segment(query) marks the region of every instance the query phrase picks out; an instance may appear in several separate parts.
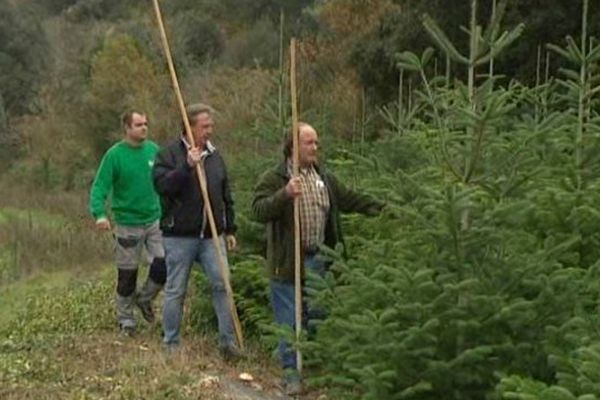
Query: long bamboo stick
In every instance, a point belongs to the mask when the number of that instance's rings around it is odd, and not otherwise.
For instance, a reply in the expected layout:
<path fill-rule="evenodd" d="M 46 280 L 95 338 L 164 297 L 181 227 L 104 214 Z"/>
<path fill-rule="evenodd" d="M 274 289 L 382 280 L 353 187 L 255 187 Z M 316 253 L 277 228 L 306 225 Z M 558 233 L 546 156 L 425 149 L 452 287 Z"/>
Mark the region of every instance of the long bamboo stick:
<path fill-rule="evenodd" d="M 203 163 L 196 164 L 196 171 L 212 235 L 213 243 L 216 250 L 221 274 L 224 282 L 228 300 L 228 303 L 232 317 L 236 336 L 238 344 L 242 351 L 244 348 L 244 341 L 240 322 L 233 296 L 233 292 L 230 283 L 229 271 L 226 265 L 220 242 L 218 236 L 211 205 L 206 186 L 206 178 Z M 161 36 L 163 47 L 167 61 L 173 86 L 185 128 L 187 139 L 192 148 L 195 147 L 195 143 L 190 124 L 188 119 L 184 101 L 179 85 L 169 46 L 167 37 L 158 0 L 153 0 L 154 8 Z"/>
<path fill-rule="evenodd" d="M 300 231 L 299 197 L 294 197 L 294 236 L 295 254 L 294 258 L 295 262 L 295 325 L 296 339 L 299 341 L 302 327 L 302 271 L 301 264 Z M 296 74 L 295 57 L 296 41 L 292 37 L 290 47 L 290 90 L 292 110 L 292 128 L 293 148 L 292 171 L 294 177 L 298 176 L 299 166 L 298 139 L 298 118 L 297 107 L 296 84 Z M 302 357 L 299 349 L 296 353 L 298 371 L 302 372 Z"/>
<path fill-rule="evenodd" d="M 284 38 L 284 29 L 285 15 L 282 7 L 280 11 L 279 40 L 279 71 L 278 94 L 278 112 L 279 132 L 282 136 L 282 139 L 285 139 L 285 124 L 284 101 L 284 83 L 285 79 L 284 60 L 285 49 Z"/>

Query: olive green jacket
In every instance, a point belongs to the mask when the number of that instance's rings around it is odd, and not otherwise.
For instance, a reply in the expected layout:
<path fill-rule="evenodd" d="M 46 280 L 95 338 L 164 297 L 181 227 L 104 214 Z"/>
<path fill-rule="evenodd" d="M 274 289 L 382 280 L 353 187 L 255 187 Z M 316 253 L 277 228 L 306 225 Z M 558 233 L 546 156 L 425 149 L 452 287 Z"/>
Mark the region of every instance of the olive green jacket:
<path fill-rule="evenodd" d="M 279 281 L 294 282 L 294 232 L 293 199 L 286 194 L 285 187 L 290 178 L 287 169 L 287 164 L 283 162 L 276 167 L 264 173 L 255 188 L 255 194 L 253 202 L 253 213 L 256 220 L 266 224 L 267 246 L 266 258 L 268 271 L 271 278 Z M 334 248 L 337 243 L 343 243 L 342 231 L 340 221 L 340 212 L 356 212 L 368 215 L 377 215 L 384 205 L 370 196 L 354 192 L 340 183 L 334 175 L 323 169 L 316 167 L 317 171 L 329 191 L 330 208 L 325 230 L 324 244 L 329 247 Z"/>

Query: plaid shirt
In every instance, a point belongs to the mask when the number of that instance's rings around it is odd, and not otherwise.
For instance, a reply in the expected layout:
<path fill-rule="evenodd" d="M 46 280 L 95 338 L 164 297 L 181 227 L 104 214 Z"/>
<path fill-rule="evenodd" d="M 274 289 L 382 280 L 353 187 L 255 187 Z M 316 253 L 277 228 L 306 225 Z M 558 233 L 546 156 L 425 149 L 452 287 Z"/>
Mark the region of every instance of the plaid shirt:
<path fill-rule="evenodd" d="M 301 235 L 301 239 L 302 245 L 305 250 L 314 248 L 323 243 L 325 234 L 325 228 L 328 214 L 330 207 L 330 201 L 328 191 L 323 181 L 313 166 L 306 168 L 301 168 L 299 176 L 302 184 L 302 194 L 299 199 Z"/>

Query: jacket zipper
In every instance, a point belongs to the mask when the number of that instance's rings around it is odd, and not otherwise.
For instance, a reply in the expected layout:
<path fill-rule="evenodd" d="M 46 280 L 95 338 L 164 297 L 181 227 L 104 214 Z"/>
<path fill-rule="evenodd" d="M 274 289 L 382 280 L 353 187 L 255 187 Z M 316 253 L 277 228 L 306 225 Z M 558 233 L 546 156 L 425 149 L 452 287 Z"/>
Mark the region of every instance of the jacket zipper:
<path fill-rule="evenodd" d="M 201 170 L 204 175 L 204 179 L 206 186 L 207 194 L 208 196 L 208 184 L 207 175 L 205 172 L 205 162 L 206 158 L 211 154 L 204 151 L 201 156 L 202 167 Z M 206 209 L 207 205 L 203 203 L 202 220 L 202 224 L 200 236 L 201 239 L 204 239 L 204 234 L 206 227 L 207 211 Z M 202 192 L 201 188 L 199 188 L 200 192 L 201 198 L 202 196 Z"/>

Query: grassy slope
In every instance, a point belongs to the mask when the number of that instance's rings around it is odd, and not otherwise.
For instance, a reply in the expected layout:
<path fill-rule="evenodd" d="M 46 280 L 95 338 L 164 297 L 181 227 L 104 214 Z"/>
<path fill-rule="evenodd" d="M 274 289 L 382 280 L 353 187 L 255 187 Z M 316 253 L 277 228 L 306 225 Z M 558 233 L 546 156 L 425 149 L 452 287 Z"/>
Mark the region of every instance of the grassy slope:
<path fill-rule="evenodd" d="M 114 270 L 111 264 L 98 265 L 91 260 L 89 265 L 76 262 L 76 269 L 67 260 L 79 255 L 76 247 L 88 245 L 80 242 L 76 246 L 68 247 L 62 256 L 69 267 L 51 266 L 47 268 L 32 269 L 27 275 L 16 275 L 16 279 L 0 282 L 0 399 L 227 399 L 269 399 L 271 393 L 276 393 L 277 369 L 272 361 L 258 350 L 250 350 L 250 358 L 233 367 L 221 361 L 213 339 L 202 336 L 192 330 L 189 321 L 184 321 L 184 349 L 180 354 L 167 358 L 160 349 L 161 331 L 159 324 L 150 326 L 141 321 L 139 335 L 134 338 L 122 338 L 118 334 L 114 317 Z M 44 214 L 31 218 L 34 213 L 5 208 L 0 210 L 0 233 L 12 232 L 17 224 L 35 225 L 21 236 L 0 236 L 9 241 L 16 238 L 26 244 L 44 237 L 64 235 L 62 224 L 51 216 Z M 251 372 L 261 390 L 255 390 L 236 379 L 241 371 Z M 84 228 L 73 234 L 91 242 L 99 240 Z M 42 244 L 29 249 L 34 257 L 42 258 L 47 253 L 35 254 L 37 250 L 47 251 Z M 11 250 L 0 239 L 0 256 Z M 206 381 L 209 376 L 217 376 L 220 384 L 212 385 Z M 194 288 L 190 287 L 188 298 L 194 297 Z M 39 235 L 41 228 L 48 229 Z M 86 246 L 88 252 L 94 249 Z"/>
<path fill-rule="evenodd" d="M 182 399 L 269 399 L 277 391 L 273 365 L 263 354 L 251 351 L 250 359 L 233 366 L 222 363 L 213 340 L 186 331 L 183 351 L 168 358 L 160 349 L 160 326 L 141 325 L 139 335 L 134 338 L 123 338 L 119 336 L 114 325 L 112 305 L 112 268 L 106 267 L 100 274 L 81 280 L 66 271 L 43 275 L 9 285 L 0 292 L 0 312 L 3 317 L 0 329 L 0 399 Z M 242 371 L 249 371 L 262 389 L 254 390 L 239 383 L 236 376 Z M 210 384 L 210 376 L 218 376 L 219 384 Z"/>
<path fill-rule="evenodd" d="M 36 292 L 46 292 L 56 290 L 60 290 L 67 286 L 72 274 L 67 271 L 56 271 L 58 272 L 40 274 L 0 288 L 0 326 L 6 326 L 18 316 L 26 306 L 28 298 L 35 295 Z"/>

